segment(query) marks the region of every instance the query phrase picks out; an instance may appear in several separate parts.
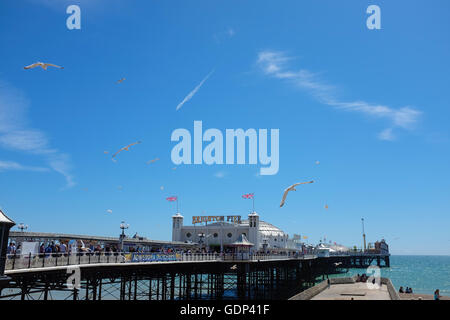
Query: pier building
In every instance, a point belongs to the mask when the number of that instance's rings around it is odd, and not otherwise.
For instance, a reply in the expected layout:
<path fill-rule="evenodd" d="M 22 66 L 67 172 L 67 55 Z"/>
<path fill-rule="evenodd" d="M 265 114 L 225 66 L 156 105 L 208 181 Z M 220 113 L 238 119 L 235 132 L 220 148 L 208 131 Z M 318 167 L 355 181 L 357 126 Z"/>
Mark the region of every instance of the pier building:
<path fill-rule="evenodd" d="M 198 243 L 217 251 L 222 251 L 235 246 L 235 243 L 243 238 L 247 240 L 251 245 L 250 251 L 261 251 L 278 249 L 301 250 L 302 248 L 300 241 L 288 237 L 290 236 L 279 228 L 268 222 L 261 220 L 258 213 L 253 212 L 249 214 L 247 219 L 241 221 L 241 216 L 232 215 L 226 216 L 194 216 L 192 219 L 192 225 L 185 225 L 183 216 L 179 213 L 172 216 L 173 223 L 172 234 L 172 241 L 192 243 Z"/>

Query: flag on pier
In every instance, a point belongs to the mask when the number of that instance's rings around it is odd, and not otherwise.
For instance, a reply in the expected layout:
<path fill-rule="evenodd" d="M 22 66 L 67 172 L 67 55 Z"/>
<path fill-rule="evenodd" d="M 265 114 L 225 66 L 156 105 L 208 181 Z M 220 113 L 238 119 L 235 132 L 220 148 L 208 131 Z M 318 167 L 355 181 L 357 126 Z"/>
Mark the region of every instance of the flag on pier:
<path fill-rule="evenodd" d="M 176 210 L 177 214 L 179 212 L 178 203 L 178 197 L 176 196 L 170 196 L 172 197 L 167 197 L 166 200 L 172 202 L 174 202 L 175 200 L 176 204 Z"/>
<path fill-rule="evenodd" d="M 252 212 L 255 212 L 254 206 L 254 193 L 250 193 L 242 195 L 242 198 L 247 199 L 251 199 L 253 200 L 252 203 L 253 209 L 252 207 Z"/>

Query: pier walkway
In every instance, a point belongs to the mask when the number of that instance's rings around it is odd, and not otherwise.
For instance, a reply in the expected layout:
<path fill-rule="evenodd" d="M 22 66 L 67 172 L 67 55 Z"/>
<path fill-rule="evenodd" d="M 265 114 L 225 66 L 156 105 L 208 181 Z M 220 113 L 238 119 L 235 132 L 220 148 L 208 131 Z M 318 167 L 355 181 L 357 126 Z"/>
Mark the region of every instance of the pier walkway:
<path fill-rule="evenodd" d="M 330 287 L 324 290 L 317 295 L 310 300 L 390 300 L 389 293 L 386 286 L 382 286 L 377 289 L 368 289 L 367 283 L 363 283 L 359 282 L 360 283 L 336 284 L 330 285 Z"/>
<path fill-rule="evenodd" d="M 151 263 L 172 262 L 206 262 L 223 261 L 227 262 L 240 261 L 279 261 L 297 259 L 303 260 L 316 259 L 317 255 L 280 255 L 258 254 L 248 254 L 244 253 L 240 254 L 208 254 L 194 253 L 190 254 L 184 253 L 170 253 L 166 254 L 162 253 L 79 253 L 71 254 L 53 253 L 50 254 L 8 255 L 5 268 L 7 274 L 13 270 L 20 270 L 21 272 L 29 270 L 38 269 L 42 270 L 47 268 L 88 265 L 102 265 L 128 263 L 143 263 L 147 264 Z"/>
<path fill-rule="evenodd" d="M 336 278 L 325 280 L 314 286 L 288 299 L 291 300 L 401 300 L 398 294 L 395 290 L 389 278 L 378 278 L 378 283 L 373 284 L 370 279 L 365 282 L 358 282 L 356 276 L 352 277 Z"/>

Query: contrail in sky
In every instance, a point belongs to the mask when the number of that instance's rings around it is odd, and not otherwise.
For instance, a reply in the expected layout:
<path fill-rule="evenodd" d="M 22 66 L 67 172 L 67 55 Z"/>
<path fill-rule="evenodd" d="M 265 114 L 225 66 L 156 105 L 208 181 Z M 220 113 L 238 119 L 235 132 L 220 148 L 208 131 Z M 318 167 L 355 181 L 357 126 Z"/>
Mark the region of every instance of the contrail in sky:
<path fill-rule="evenodd" d="M 177 111 L 188 101 L 193 97 L 203 84 L 210 76 L 214 71 L 215 70 L 212 70 L 192 91 L 186 96 L 182 102 L 177 105 L 176 109 Z"/>

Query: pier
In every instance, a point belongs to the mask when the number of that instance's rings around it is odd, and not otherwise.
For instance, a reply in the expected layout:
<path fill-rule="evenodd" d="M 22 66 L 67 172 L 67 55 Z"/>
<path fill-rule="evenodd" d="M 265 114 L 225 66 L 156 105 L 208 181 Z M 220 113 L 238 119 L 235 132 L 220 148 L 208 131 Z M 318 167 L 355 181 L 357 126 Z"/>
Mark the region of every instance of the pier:
<path fill-rule="evenodd" d="M 2 250 L 2 266 L 4 273 L 0 286 L 0 299 L 44 300 L 220 300 L 287 299 L 314 286 L 329 275 L 346 272 L 348 268 L 365 268 L 376 263 L 379 267 L 389 267 L 389 253 L 352 251 L 343 252 L 321 249 L 317 254 L 300 249 L 278 248 L 269 251 L 261 250 L 249 250 L 253 244 L 248 241 L 243 232 L 239 237 L 228 244 L 234 250 L 218 253 L 206 252 L 202 237 L 198 243 L 178 240 L 168 241 L 151 240 L 136 235 L 131 238 L 124 236 L 123 231 L 120 237 L 108 237 L 52 233 L 10 232 L 6 239 L 27 245 L 27 250 L 6 255 L 6 245 Z M 260 223 L 264 226 L 262 230 L 276 232 L 277 236 L 287 238 L 283 232 L 266 222 L 259 222 L 257 214 L 249 214 L 249 228 L 253 231 Z M 38 250 L 39 243 L 67 243 L 63 251 L 48 251 Z M 183 218 L 179 215 L 174 215 L 174 222 Z M 245 232 L 246 224 L 242 223 L 239 227 Z M 91 249 L 86 247 L 84 242 L 91 244 Z M 250 237 L 257 238 L 255 234 L 250 232 Z M 96 250 L 93 245 L 93 243 L 102 249 Z M 174 223 L 174 227 L 181 225 Z"/>
<path fill-rule="evenodd" d="M 109 263 L 93 261 L 83 264 L 51 266 L 9 270 L 4 273 L 12 279 L 2 290 L 0 298 L 33 299 L 50 299 L 55 292 L 63 299 L 101 300 L 105 299 L 124 300 L 177 300 L 228 299 L 271 299 L 283 297 L 287 298 L 292 293 L 310 286 L 315 282 L 316 272 L 321 261 L 312 255 L 294 258 L 261 255 L 242 258 L 238 256 L 199 255 L 195 256 L 185 255 L 174 261 L 134 262 L 116 262 L 112 258 Z M 75 267 L 80 270 L 80 288 L 68 288 L 67 281 Z"/>
<path fill-rule="evenodd" d="M 35 299 L 88 300 L 181 300 L 264 299 L 286 299 L 313 286 L 327 275 L 342 272 L 344 268 L 357 267 L 365 268 L 368 262 L 377 260 L 377 256 L 354 256 L 348 255 L 325 257 L 319 257 L 315 255 L 293 255 L 281 254 L 277 255 L 257 254 L 252 255 L 236 254 L 223 255 L 217 254 L 140 254 L 136 253 L 80 254 L 57 254 L 7 257 L 5 274 L 11 279 L 7 285 L 3 285 L 0 294 L 0 299 Z M 79 273 L 79 287 L 70 288 L 68 281 L 77 269 Z"/>

